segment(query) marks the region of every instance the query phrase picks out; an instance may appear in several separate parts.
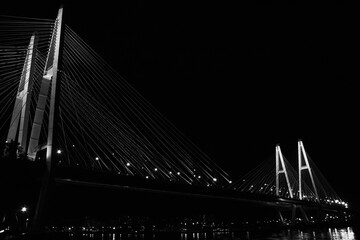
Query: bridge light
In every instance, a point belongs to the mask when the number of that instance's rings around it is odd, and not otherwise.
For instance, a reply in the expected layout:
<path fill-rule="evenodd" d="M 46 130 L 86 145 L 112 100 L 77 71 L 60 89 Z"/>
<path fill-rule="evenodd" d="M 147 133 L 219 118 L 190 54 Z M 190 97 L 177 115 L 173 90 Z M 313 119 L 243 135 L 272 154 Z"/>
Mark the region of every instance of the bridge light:
<path fill-rule="evenodd" d="M 180 172 L 177 172 L 177 175 L 180 175 Z"/>
<path fill-rule="evenodd" d="M 155 167 L 154 171 L 158 171 L 157 167 L 156 169 Z"/>
<path fill-rule="evenodd" d="M 198 178 L 200 179 L 201 177 L 199 174 Z"/>
<path fill-rule="evenodd" d="M 99 159 L 99 157 L 97 157 L 94 159 L 98 161 Z"/>
<path fill-rule="evenodd" d="M 129 161 L 127 164 L 126 162 L 126 166 L 130 166 L 130 165 Z"/>
<path fill-rule="evenodd" d="M 148 176 L 144 177 L 147 179 L 150 177 Z"/>
<path fill-rule="evenodd" d="M 217 180 L 217 178 L 213 178 L 213 181 L 216 182 Z"/>
<path fill-rule="evenodd" d="M 169 174 L 171 175 L 172 173 L 170 170 Z"/>
<path fill-rule="evenodd" d="M 57 151 L 57 154 L 61 154 L 62 152 L 59 148 Z"/>

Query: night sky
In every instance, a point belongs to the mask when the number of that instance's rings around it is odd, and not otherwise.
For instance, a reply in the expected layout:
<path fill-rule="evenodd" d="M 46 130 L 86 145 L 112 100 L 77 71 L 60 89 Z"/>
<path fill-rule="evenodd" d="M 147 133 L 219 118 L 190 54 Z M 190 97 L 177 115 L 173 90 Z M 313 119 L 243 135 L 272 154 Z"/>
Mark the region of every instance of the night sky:
<path fill-rule="evenodd" d="M 334 3 L 320 4 L 284 4 L 280 2 L 269 4 L 237 5 L 223 1 L 212 2 L 206 1 L 168 1 L 164 2 L 144 1 L 118 1 L 114 4 L 101 2 L 82 4 L 73 1 L 64 5 L 64 22 L 76 32 L 147 99 L 197 145 L 235 179 L 239 178 L 244 174 L 273 154 L 277 143 L 281 145 L 284 154 L 291 161 L 297 150 L 297 140 L 301 137 L 307 151 L 333 187 L 345 201 L 358 205 L 358 176 L 359 142 L 358 83 L 359 29 L 355 8 Z M 13 5 L 1 6 L 0 14 L 54 19 L 60 4 L 55 1 L 44 4 L 29 2 L 24 5 Z"/>

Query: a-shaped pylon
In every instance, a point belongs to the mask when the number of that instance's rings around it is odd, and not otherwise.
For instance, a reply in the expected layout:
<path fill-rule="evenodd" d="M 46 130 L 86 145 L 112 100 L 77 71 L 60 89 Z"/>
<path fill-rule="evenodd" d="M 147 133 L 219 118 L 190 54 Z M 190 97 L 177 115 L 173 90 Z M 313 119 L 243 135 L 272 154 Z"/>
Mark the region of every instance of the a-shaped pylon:
<path fill-rule="evenodd" d="M 286 181 L 288 189 L 289 194 L 291 198 L 293 198 L 293 194 L 289 179 L 288 171 L 287 170 L 284 159 L 282 154 L 281 149 L 279 145 L 276 145 L 276 195 L 279 196 L 280 177 L 280 174 L 284 174 L 285 176 Z"/>

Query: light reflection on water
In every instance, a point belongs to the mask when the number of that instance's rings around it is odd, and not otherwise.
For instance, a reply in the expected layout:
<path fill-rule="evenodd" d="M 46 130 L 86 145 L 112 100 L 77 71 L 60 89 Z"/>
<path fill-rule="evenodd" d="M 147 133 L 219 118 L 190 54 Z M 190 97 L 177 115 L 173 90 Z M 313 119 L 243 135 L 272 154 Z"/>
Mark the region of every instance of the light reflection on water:
<path fill-rule="evenodd" d="M 278 232 L 258 232 L 254 231 L 250 232 L 245 231 L 241 232 L 232 232 L 230 231 L 216 232 L 170 233 L 153 233 L 149 234 L 139 233 L 84 233 L 79 235 L 69 234 L 71 240 L 214 240 L 259 240 L 263 239 L 274 240 L 360 240 L 359 235 L 356 234 L 351 227 L 346 228 L 332 228 L 326 229 L 304 230 L 286 230 Z"/>

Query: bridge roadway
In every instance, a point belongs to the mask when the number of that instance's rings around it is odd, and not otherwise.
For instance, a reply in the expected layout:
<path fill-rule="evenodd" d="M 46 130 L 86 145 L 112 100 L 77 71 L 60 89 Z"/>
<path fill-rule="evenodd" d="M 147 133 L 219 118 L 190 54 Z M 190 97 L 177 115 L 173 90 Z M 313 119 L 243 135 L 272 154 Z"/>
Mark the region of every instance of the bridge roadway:
<path fill-rule="evenodd" d="M 56 174 L 54 181 L 57 186 L 65 186 L 69 185 L 81 187 L 88 187 L 96 189 L 106 189 L 127 192 L 135 192 L 173 196 L 173 197 L 180 196 L 201 199 L 220 200 L 229 202 L 240 202 L 255 205 L 272 207 L 282 209 L 290 209 L 295 205 L 310 209 L 320 209 L 326 211 L 347 211 L 351 210 L 346 208 L 342 205 L 322 203 L 295 199 L 285 198 L 275 196 L 260 194 L 241 192 L 217 186 L 209 187 L 181 184 L 173 182 L 157 180 L 146 179 L 134 177 L 126 177 L 115 174 L 85 171 L 78 169 L 58 168 Z"/>

